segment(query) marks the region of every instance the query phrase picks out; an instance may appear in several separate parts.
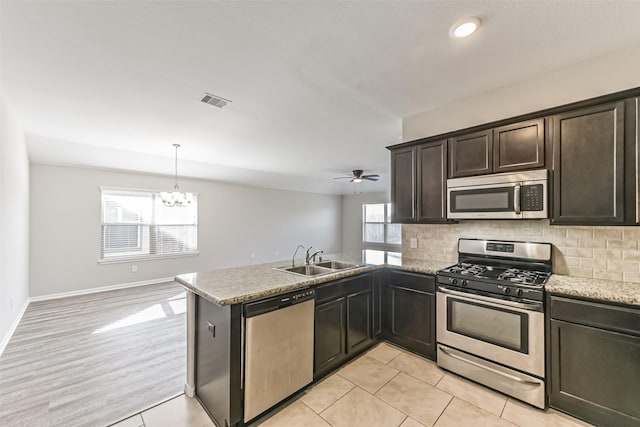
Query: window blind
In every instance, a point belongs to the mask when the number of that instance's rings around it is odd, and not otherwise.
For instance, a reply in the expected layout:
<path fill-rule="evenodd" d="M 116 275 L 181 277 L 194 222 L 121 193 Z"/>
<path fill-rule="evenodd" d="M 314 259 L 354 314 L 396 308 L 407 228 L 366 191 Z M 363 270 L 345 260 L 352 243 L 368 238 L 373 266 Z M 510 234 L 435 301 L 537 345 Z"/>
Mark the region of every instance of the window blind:
<path fill-rule="evenodd" d="M 197 253 L 197 195 L 189 206 L 183 207 L 167 207 L 162 203 L 159 193 L 127 190 L 102 190 L 101 260 L 112 260 L 132 258 L 164 256 Z"/>

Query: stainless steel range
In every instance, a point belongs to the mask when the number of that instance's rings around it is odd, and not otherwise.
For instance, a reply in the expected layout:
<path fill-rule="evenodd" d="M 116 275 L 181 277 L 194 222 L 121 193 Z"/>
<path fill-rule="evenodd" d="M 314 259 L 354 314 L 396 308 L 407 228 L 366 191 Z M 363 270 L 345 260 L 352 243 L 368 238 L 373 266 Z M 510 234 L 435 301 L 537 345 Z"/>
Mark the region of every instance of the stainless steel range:
<path fill-rule="evenodd" d="M 545 407 L 545 390 L 544 285 L 552 271 L 552 244 L 468 239 L 460 239 L 458 243 L 458 264 L 439 271 L 437 275 L 437 358 L 439 366 L 541 408 Z"/>

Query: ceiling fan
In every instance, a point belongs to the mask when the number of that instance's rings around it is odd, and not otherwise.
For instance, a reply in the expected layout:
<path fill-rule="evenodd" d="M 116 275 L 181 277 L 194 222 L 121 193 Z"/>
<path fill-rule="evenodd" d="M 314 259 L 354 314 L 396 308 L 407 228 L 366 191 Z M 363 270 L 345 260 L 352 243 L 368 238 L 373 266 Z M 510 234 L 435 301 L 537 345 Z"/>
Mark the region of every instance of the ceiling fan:
<path fill-rule="evenodd" d="M 373 181 L 377 181 L 380 175 L 376 174 L 363 175 L 364 170 L 353 170 L 351 176 L 336 177 L 332 179 L 350 179 L 350 182 L 360 183 L 364 180 Z"/>

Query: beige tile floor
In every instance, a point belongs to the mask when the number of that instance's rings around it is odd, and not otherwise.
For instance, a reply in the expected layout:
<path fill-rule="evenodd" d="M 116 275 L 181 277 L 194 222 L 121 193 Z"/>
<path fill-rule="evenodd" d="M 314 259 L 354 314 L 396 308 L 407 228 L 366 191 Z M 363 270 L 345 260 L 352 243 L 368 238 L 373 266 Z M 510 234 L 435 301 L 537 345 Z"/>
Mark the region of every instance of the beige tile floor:
<path fill-rule="evenodd" d="M 265 427 L 358 427 L 386 427 L 390 426 L 413 427 L 431 426 L 440 427 L 478 426 L 505 427 L 582 427 L 590 425 L 553 410 L 542 411 L 438 368 L 433 362 L 383 343 L 331 375 L 305 392 L 295 400 L 266 419 L 256 424 Z M 198 402 L 183 395 L 114 425 L 114 427 L 195 427 L 214 426 Z"/>

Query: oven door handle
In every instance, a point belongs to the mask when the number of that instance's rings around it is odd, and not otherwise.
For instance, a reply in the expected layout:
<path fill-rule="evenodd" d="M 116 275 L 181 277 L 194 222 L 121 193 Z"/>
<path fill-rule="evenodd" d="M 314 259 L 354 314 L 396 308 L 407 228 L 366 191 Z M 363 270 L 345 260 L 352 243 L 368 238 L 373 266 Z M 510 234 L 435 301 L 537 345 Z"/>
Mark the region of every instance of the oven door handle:
<path fill-rule="evenodd" d="M 529 311 L 535 311 L 539 312 L 543 311 L 542 303 L 532 302 L 518 302 L 489 297 L 469 292 L 462 292 L 439 286 L 438 290 L 443 293 L 465 298 L 468 300 L 479 300 L 501 305 L 517 308 Z"/>
<path fill-rule="evenodd" d="M 444 346 L 440 345 L 439 348 L 443 353 L 450 357 L 474 366 L 491 372 L 522 384 L 539 387 L 543 384 L 541 383 L 527 380 L 514 375 L 509 374 L 498 370 L 488 366 L 486 366 L 476 362 L 457 355 L 450 352 Z"/>

